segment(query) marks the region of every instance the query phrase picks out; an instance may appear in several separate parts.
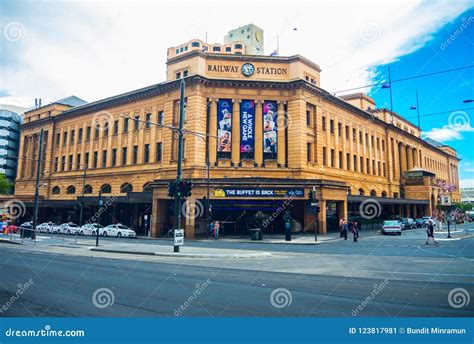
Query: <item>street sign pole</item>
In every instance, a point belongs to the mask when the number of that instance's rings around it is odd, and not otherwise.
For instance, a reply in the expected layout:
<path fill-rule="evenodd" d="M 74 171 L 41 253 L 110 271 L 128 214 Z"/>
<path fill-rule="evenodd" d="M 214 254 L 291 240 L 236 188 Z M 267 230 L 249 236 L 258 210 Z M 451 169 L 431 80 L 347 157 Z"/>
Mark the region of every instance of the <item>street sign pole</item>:
<path fill-rule="evenodd" d="M 177 170 L 176 181 L 177 189 L 175 193 L 175 226 L 174 231 L 181 230 L 181 196 L 179 191 L 179 187 L 182 179 L 182 166 L 183 144 L 183 128 L 185 105 L 185 83 L 184 79 L 181 79 L 180 88 L 180 108 L 178 128 L 178 145 Z M 179 252 L 179 244 L 177 246 L 175 241 L 174 252 Z"/>

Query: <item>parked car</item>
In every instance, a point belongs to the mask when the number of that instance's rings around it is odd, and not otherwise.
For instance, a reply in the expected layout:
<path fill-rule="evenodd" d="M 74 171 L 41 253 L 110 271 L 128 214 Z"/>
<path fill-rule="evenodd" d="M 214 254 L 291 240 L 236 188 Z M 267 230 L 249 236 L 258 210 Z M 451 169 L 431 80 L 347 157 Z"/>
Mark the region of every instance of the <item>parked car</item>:
<path fill-rule="evenodd" d="M 109 236 L 115 236 L 119 238 L 122 237 L 136 237 L 136 232 L 124 225 L 120 224 L 111 224 L 103 229 L 102 235 L 106 237 Z"/>
<path fill-rule="evenodd" d="M 404 225 L 402 229 L 404 230 L 409 229 L 414 229 L 416 228 L 416 224 L 414 220 L 411 218 L 402 218 L 401 221 L 402 224 Z"/>
<path fill-rule="evenodd" d="M 34 239 L 36 236 L 36 234 L 34 230 L 33 229 L 33 224 L 30 222 L 24 222 L 26 223 L 21 224 L 20 229 L 21 236 L 24 238 L 29 238 Z"/>
<path fill-rule="evenodd" d="M 59 233 L 59 226 L 51 222 L 47 222 L 40 224 L 37 228 L 40 232 L 51 233 Z"/>
<path fill-rule="evenodd" d="M 73 223 L 64 223 L 60 225 L 59 232 L 61 234 L 66 234 L 71 235 L 76 234 L 79 228 L 79 226 Z"/>
<path fill-rule="evenodd" d="M 99 235 L 102 235 L 103 233 L 103 229 L 104 227 L 96 223 L 88 223 L 80 227 L 79 232 L 80 235 L 89 235 L 96 236 L 96 231 L 99 230 Z"/>
<path fill-rule="evenodd" d="M 401 235 L 402 231 L 402 224 L 400 221 L 394 220 L 388 220 L 390 221 L 385 221 L 383 222 L 382 233 L 385 234 L 396 234 Z"/>
<path fill-rule="evenodd" d="M 417 218 L 416 220 L 415 218 L 415 223 L 417 228 L 422 228 L 426 226 L 424 220 L 421 218 Z"/>
<path fill-rule="evenodd" d="M 18 231 L 18 229 L 16 225 L 10 224 L 8 225 L 7 225 L 6 229 L 6 233 L 8 234 L 13 233 L 17 233 Z"/>

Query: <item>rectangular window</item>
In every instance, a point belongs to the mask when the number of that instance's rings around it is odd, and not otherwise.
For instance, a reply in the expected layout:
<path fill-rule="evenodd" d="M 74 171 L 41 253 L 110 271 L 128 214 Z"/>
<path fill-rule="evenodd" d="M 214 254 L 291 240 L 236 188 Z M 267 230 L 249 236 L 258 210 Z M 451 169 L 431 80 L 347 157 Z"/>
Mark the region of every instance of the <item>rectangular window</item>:
<path fill-rule="evenodd" d="M 57 172 L 58 172 L 58 159 L 59 161 L 58 157 L 55 157 L 54 167 L 54 171 Z"/>
<path fill-rule="evenodd" d="M 365 137 L 365 145 L 368 146 L 369 144 L 368 134 L 366 132 Z"/>
<path fill-rule="evenodd" d="M 138 115 L 139 116 L 135 116 L 134 119 L 134 129 L 135 131 L 139 130 L 140 124 L 140 116 Z"/>
<path fill-rule="evenodd" d="M 384 161 L 383 166 L 383 176 L 386 177 L 386 165 Z"/>
<path fill-rule="evenodd" d="M 366 158 L 366 174 L 370 174 L 370 162 L 369 158 Z"/>
<path fill-rule="evenodd" d="M 107 150 L 103 150 L 102 155 L 102 167 L 106 167 L 107 163 Z"/>
<path fill-rule="evenodd" d="M 355 154 L 353 157 L 353 169 L 356 173 L 357 171 L 357 157 Z"/>
<path fill-rule="evenodd" d="M 162 160 L 162 143 L 160 142 L 158 142 L 156 146 L 156 162 L 161 162 Z"/>
<path fill-rule="evenodd" d="M 85 153 L 85 155 L 84 164 L 87 166 L 85 167 L 90 167 L 89 164 L 89 153 L 87 153 L 89 152 Z"/>
<path fill-rule="evenodd" d="M 83 134 L 83 128 L 79 128 L 78 135 L 78 143 L 81 143 L 82 142 Z"/>
<path fill-rule="evenodd" d="M 176 75 L 176 79 L 180 79 L 181 77 L 181 72 L 177 72 Z"/>
<path fill-rule="evenodd" d="M 371 147 L 374 148 L 374 137 L 375 136 L 371 135 Z"/>
<path fill-rule="evenodd" d="M 363 161 L 363 157 L 360 157 L 360 163 L 359 168 L 361 173 L 365 173 L 364 172 L 363 166 L 364 167 Z"/>
<path fill-rule="evenodd" d="M 146 119 L 145 128 L 148 129 L 151 127 L 151 113 L 147 113 L 146 115 Z"/>
<path fill-rule="evenodd" d="M 307 126 L 311 126 L 311 112 L 310 110 L 306 110 L 306 122 Z"/>
<path fill-rule="evenodd" d="M 350 130 L 349 126 L 346 125 L 345 128 L 345 136 L 347 140 L 349 140 L 349 136 Z"/>
<path fill-rule="evenodd" d="M 353 133 L 353 142 L 356 142 L 357 135 L 356 130 L 354 127 L 352 131 Z"/>
<path fill-rule="evenodd" d="M 323 116 L 322 119 L 322 131 L 326 131 L 326 117 Z"/>
<path fill-rule="evenodd" d="M 65 132 L 63 134 L 63 144 L 64 146 L 67 145 L 67 138 L 68 134 L 69 133 Z"/>
<path fill-rule="evenodd" d="M 342 169 L 343 167 L 343 154 L 340 150 L 338 154 L 339 162 L 339 168 Z"/>
<path fill-rule="evenodd" d="M 113 126 L 113 135 L 117 135 L 118 133 L 119 121 L 117 120 L 115 120 Z"/>
<path fill-rule="evenodd" d="M 322 149 L 323 165 L 323 166 L 327 166 L 327 151 L 326 147 L 323 147 Z"/>
<path fill-rule="evenodd" d="M 334 121 L 332 118 L 330 121 L 330 133 L 333 134 L 334 134 Z"/>
<path fill-rule="evenodd" d="M 346 168 L 347 170 L 351 170 L 350 163 L 350 154 L 348 153 L 346 153 Z"/>
<path fill-rule="evenodd" d="M 311 160 L 311 143 L 307 143 L 307 161 L 310 162 L 311 162 L 312 158 Z"/>
<path fill-rule="evenodd" d="M 111 164 L 111 166 L 116 166 L 117 150 L 115 147 L 113 150 L 112 148 Z"/>
<path fill-rule="evenodd" d="M 149 161 L 150 150 L 150 146 L 149 144 L 145 144 L 144 147 L 144 154 L 143 161 L 144 163 L 148 163 Z"/>
<path fill-rule="evenodd" d="M 86 128 L 86 140 L 90 140 L 91 138 L 91 128 L 90 126 Z"/>
<path fill-rule="evenodd" d="M 81 154 L 77 154 L 76 159 L 76 163 L 77 169 L 81 169 Z"/>
<path fill-rule="evenodd" d="M 93 168 L 97 168 L 98 164 L 98 152 L 94 152 L 93 155 Z"/>
<path fill-rule="evenodd" d="M 359 132 L 359 144 L 362 145 L 363 143 L 363 134 L 360 130 Z"/>
<path fill-rule="evenodd" d="M 60 143 L 60 133 L 57 133 L 56 138 L 56 145 L 59 145 Z"/>
<path fill-rule="evenodd" d="M 385 142 L 382 138 L 382 151 L 385 151 Z"/>
<path fill-rule="evenodd" d="M 128 133 L 129 129 L 129 118 L 124 118 L 123 123 L 123 133 Z"/>
<path fill-rule="evenodd" d="M 334 167 L 335 167 L 335 153 L 334 149 L 331 149 L 330 154 L 330 163 L 331 165 L 329 166 Z"/>
<path fill-rule="evenodd" d="M 338 123 L 338 137 L 341 137 L 342 135 L 342 124 L 340 123 Z"/>
<path fill-rule="evenodd" d="M 126 165 L 127 163 L 127 147 L 123 147 L 122 150 L 121 163 L 122 165 Z"/>
<path fill-rule="evenodd" d="M 75 130 L 71 130 L 70 144 L 73 145 L 75 141 Z"/>
<path fill-rule="evenodd" d="M 381 165 L 380 160 L 378 163 L 377 161 L 378 169 L 378 176 L 381 176 L 382 175 L 381 170 Z"/>
<path fill-rule="evenodd" d="M 157 122 L 159 125 L 163 125 L 164 123 L 164 113 L 163 111 L 159 111 L 157 116 L 158 118 L 157 117 Z"/>
<path fill-rule="evenodd" d="M 376 146 L 377 150 L 380 150 L 380 141 L 378 137 L 376 140 Z"/>
<path fill-rule="evenodd" d="M 95 140 L 99 139 L 100 133 L 100 124 L 97 123 L 95 126 L 95 130 L 94 139 L 97 139 Z"/>
<path fill-rule="evenodd" d="M 376 165 L 374 160 L 372 160 L 372 174 L 375 175 L 376 175 L 377 171 L 376 170 Z"/>
<path fill-rule="evenodd" d="M 132 164 L 137 164 L 138 160 L 138 146 L 133 146 L 132 157 Z"/>
<path fill-rule="evenodd" d="M 73 155 L 69 155 L 68 160 L 68 170 L 73 170 Z"/>
<path fill-rule="evenodd" d="M 66 157 L 64 156 L 62 156 L 61 161 L 61 171 L 65 171 Z"/>
<path fill-rule="evenodd" d="M 188 76 L 188 70 L 184 70 L 183 72 L 183 76 L 184 78 Z"/>

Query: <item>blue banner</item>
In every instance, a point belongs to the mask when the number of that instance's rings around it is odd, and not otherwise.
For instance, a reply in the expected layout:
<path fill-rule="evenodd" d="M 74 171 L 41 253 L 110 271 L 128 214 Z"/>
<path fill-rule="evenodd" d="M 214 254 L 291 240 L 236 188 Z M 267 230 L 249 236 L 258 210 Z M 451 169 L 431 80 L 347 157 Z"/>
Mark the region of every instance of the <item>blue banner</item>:
<path fill-rule="evenodd" d="M 277 151 L 277 101 L 265 101 L 263 107 L 263 150 L 264 154 L 269 155 L 275 154 Z"/>
<path fill-rule="evenodd" d="M 217 144 L 217 152 L 231 152 L 231 146 L 232 124 L 232 101 L 229 99 L 219 99 L 217 106 L 217 119 L 218 123 Z"/>
<path fill-rule="evenodd" d="M 289 343 L 293 344 L 302 343 L 365 343 L 402 343 L 406 344 L 411 343 L 467 343 L 472 344 L 474 339 L 473 333 L 474 327 L 472 318 L 287 318 L 189 318 L 178 317 L 174 318 L 0 318 L 0 342 L 5 344 L 12 343 L 161 343 L 249 343 Z"/>
<path fill-rule="evenodd" d="M 255 123 L 255 102 L 252 100 L 242 100 L 241 104 L 240 115 L 240 153 L 253 153 L 255 140 L 254 141 Z"/>

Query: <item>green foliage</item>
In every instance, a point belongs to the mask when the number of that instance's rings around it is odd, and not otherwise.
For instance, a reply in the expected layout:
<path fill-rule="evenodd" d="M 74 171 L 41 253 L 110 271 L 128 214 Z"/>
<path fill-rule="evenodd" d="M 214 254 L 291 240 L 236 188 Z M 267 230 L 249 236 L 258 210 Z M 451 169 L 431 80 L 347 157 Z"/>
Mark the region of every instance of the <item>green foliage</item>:
<path fill-rule="evenodd" d="M 5 174 L 0 174 L 0 194 L 5 194 L 10 193 L 12 188 L 13 184 L 12 182 L 8 180 Z"/>

